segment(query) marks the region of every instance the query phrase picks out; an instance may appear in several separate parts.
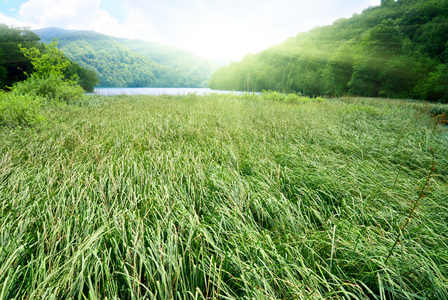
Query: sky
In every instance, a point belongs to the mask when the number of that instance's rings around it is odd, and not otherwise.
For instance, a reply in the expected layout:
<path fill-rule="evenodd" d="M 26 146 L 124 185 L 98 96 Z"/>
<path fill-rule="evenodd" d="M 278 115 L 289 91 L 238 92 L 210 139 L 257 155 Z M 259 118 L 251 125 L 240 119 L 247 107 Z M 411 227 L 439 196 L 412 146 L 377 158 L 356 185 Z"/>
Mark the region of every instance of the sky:
<path fill-rule="evenodd" d="M 355 13 L 361 13 L 363 9 L 380 4 L 381 0 L 175 0 L 0 0 L 0 22 L 11 26 L 28 27 L 34 29 L 53 27 L 76 30 L 90 30 L 109 35 L 160 43 L 175 46 L 190 51 L 199 56 L 212 61 L 240 61 L 246 53 L 257 53 L 271 46 L 281 43 L 288 38 L 316 27 L 332 24 L 337 19 L 350 17 Z"/>

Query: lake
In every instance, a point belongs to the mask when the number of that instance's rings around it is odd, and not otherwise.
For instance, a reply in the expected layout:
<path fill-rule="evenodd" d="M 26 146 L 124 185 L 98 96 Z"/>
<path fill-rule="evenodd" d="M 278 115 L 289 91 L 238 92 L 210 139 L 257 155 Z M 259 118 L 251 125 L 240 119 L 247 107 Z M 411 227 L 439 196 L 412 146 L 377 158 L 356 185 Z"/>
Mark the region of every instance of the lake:
<path fill-rule="evenodd" d="M 191 94 L 202 95 L 206 95 L 214 93 L 223 94 L 242 94 L 245 92 L 224 91 L 212 90 L 208 88 L 97 88 L 93 91 L 97 94 L 102 95 L 165 95 L 186 95 Z"/>

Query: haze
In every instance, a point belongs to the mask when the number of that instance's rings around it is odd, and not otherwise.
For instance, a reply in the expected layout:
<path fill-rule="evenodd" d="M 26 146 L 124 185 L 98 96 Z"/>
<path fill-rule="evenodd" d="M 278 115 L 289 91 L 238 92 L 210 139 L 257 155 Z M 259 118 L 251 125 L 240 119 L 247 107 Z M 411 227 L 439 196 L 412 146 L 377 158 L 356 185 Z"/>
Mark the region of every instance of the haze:
<path fill-rule="evenodd" d="M 225 1 L 211 0 L 198 0 L 188 1 L 174 0 L 168 1 L 156 0 L 150 1 L 142 0 L 0 0 L 0 23 L 17 26 L 28 26 L 34 29 L 49 27 L 57 27 L 78 30 L 91 30 L 109 35 L 162 43 L 179 47 L 192 52 L 204 58 L 215 61 L 238 61 L 247 53 L 257 53 L 290 37 L 318 26 L 328 25 L 340 18 L 347 18 L 370 6 L 380 5 L 380 0 L 316 0 L 312 1 L 298 0 L 229 0 Z"/>

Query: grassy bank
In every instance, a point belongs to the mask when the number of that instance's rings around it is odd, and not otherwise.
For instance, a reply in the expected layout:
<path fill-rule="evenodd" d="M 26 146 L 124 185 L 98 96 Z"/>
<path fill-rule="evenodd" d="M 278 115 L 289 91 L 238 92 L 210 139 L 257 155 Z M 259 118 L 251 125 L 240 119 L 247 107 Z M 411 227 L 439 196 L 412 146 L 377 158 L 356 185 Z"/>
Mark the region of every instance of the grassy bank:
<path fill-rule="evenodd" d="M 184 97 L 160 96 L 123 96 L 99 98 L 89 106 L 55 108 L 47 113 L 48 122 L 38 128 L 0 129 L 0 299 L 235 299 L 321 299 L 325 298 L 378 299 L 448 299 L 448 138 L 430 118 L 424 105 L 394 101 L 349 98 L 336 100 L 299 100 L 287 104 L 255 96 L 189 96 Z"/>

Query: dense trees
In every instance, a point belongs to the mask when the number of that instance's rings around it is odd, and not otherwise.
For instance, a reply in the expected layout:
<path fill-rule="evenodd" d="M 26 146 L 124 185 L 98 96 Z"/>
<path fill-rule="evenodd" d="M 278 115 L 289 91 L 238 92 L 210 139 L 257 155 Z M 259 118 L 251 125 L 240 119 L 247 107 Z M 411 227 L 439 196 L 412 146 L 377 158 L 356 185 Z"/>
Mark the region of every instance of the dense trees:
<path fill-rule="evenodd" d="M 385 78 L 390 76 L 387 66 L 391 58 L 401 54 L 401 44 L 402 38 L 399 28 L 389 19 L 374 27 L 363 39 L 359 47 L 359 52 L 353 66 L 353 71 L 349 85 L 351 93 L 369 96 L 378 97 L 380 93 L 384 88 Z M 388 84 L 394 85 L 393 81 Z"/>
<path fill-rule="evenodd" d="M 59 38 L 60 47 L 67 56 L 82 67 L 95 71 L 100 79 L 100 86 L 107 87 L 206 87 L 217 66 L 186 51 L 176 48 L 137 40 L 119 39 L 89 31 L 72 31 L 55 28 L 49 28 L 35 31 L 41 36 L 43 40 L 47 42 L 54 38 Z"/>
<path fill-rule="evenodd" d="M 81 66 L 92 70 L 96 72 L 100 80 L 101 86 L 108 87 L 124 87 L 131 86 L 138 87 L 154 85 L 156 80 L 153 70 L 159 68 L 156 64 L 148 59 L 137 57 L 123 46 L 119 44 L 107 37 L 94 39 L 81 40 L 69 40 L 65 39 L 61 40 L 61 48 L 66 55 Z"/>
<path fill-rule="evenodd" d="M 246 90 L 246 78 L 251 78 L 251 90 L 260 91 L 264 89 L 278 90 L 284 92 L 298 92 L 309 95 L 334 95 L 353 94 L 365 96 L 377 96 L 397 98 L 421 98 L 433 101 L 448 101 L 448 75 L 447 71 L 448 45 L 448 0 L 398 0 L 396 1 L 382 1 L 380 6 L 366 8 L 361 15 L 356 14 L 350 18 L 337 20 L 330 26 L 316 28 L 307 33 L 302 33 L 258 54 L 246 56 L 241 62 L 232 64 L 217 71 L 212 78 L 209 86 L 214 89 Z"/>
<path fill-rule="evenodd" d="M 3 56 L 3 52 L 1 48 L 0 49 L 0 86 L 4 83 L 7 75 L 7 70 L 5 66 L 4 65 L 5 61 Z"/>
<path fill-rule="evenodd" d="M 206 87 L 212 75 L 218 68 L 218 66 L 187 51 L 175 47 L 137 40 L 115 38 L 115 40 L 137 54 L 149 59 L 163 67 L 158 78 L 160 86 L 185 87 Z"/>
<path fill-rule="evenodd" d="M 54 70 L 54 67 L 59 64 L 66 78 L 76 78 L 85 91 L 93 91 L 93 88 L 100 82 L 94 71 L 88 70 L 71 61 L 61 52 L 56 49 L 56 44 L 48 46 L 40 42 L 40 37 L 35 33 L 26 28 L 19 28 L 9 27 L 0 23 L 0 89 L 5 89 L 12 86 L 17 82 L 23 81 L 27 78 L 27 74 L 33 74 L 37 77 L 48 76 L 48 70 Z M 37 61 L 41 68 L 38 71 L 35 64 Z M 34 58 L 34 63 L 30 60 L 30 56 Z"/>
<path fill-rule="evenodd" d="M 80 104 L 86 102 L 85 91 L 79 84 L 79 77 L 76 73 L 70 78 L 66 78 L 64 73 L 71 63 L 57 48 L 57 42 L 54 41 L 48 45 L 40 44 L 30 47 L 23 47 L 23 45 L 18 45 L 23 56 L 22 60 L 28 63 L 32 72 L 22 72 L 26 77 L 24 81 L 15 82 L 11 87 L 7 87 L 8 93 L 0 89 L 0 127 L 5 126 L 13 127 L 18 126 L 34 126 L 45 121 L 44 112 L 46 108 L 62 104 Z"/>
<path fill-rule="evenodd" d="M 11 86 L 16 82 L 26 79 L 24 72 L 31 72 L 32 68 L 27 58 L 23 54 L 18 46 L 19 44 L 26 48 L 32 47 L 36 47 L 40 48 L 41 46 L 39 42 L 40 40 L 39 36 L 25 28 L 11 28 L 3 24 L 0 24 L 0 90 L 7 86 Z"/>
<path fill-rule="evenodd" d="M 79 64 L 71 61 L 65 70 L 64 73 L 65 78 L 70 78 L 77 77 L 80 85 L 84 90 L 92 93 L 94 89 L 100 82 L 96 72 L 93 70 L 81 67 Z"/>

